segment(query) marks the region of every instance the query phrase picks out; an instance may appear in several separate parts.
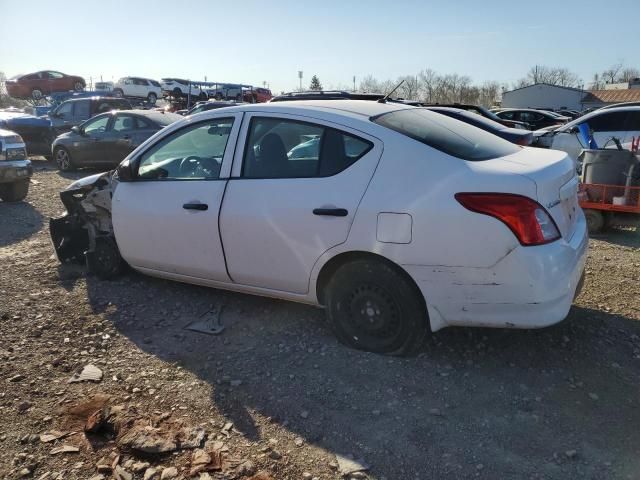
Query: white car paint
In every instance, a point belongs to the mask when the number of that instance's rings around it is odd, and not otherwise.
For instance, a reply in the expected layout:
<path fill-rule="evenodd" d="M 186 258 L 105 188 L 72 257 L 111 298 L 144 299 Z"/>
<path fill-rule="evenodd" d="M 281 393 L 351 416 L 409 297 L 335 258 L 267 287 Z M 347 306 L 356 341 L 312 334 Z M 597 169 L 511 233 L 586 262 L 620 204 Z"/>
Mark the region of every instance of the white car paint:
<path fill-rule="evenodd" d="M 632 137 L 640 137 L 640 106 L 632 106 L 630 107 L 620 107 L 597 110 L 576 119 L 563 126 L 552 131 L 542 130 L 534 132 L 534 137 L 539 139 L 538 145 L 566 152 L 575 161 L 587 146 L 577 133 L 573 133 L 574 128 L 583 123 L 597 122 L 604 126 L 593 132 L 593 136 L 599 148 L 616 148 L 611 138 L 617 138 L 623 144 L 631 143 Z M 615 119 L 624 114 L 626 119 L 621 123 Z"/>
<path fill-rule="evenodd" d="M 577 204 L 577 183 L 571 158 L 558 151 L 523 148 L 505 157 L 482 161 L 464 161 L 370 121 L 370 116 L 413 107 L 396 104 L 346 100 L 258 104 L 204 112 L 174 123 L 150 138 L 124 161 L 133 162 L 165 137 L 185 127 L 209 119 L 234 117 L 218 180 L 120 182 L 113 195 L 112 216 L 115 237 L 123 258 L 135 269 L 151 275 L 192 283 L 314 304 L 320 304 L 316 285 L 324 266 L 339 255 L 351 252 L 369 252 L 388 260 L 410 275 L 424 298 L 433 331 L 452 325 L 528 328 L 543 327 L 563 320 L 569 311 L 584 268 L 588 240 L 585 219 Z M 335 128 L 370 141 L 374 147 L 350 167 L 334 176 L 314 178 L 260 179 L 241 178 L 242 158 L 250 120 L 257 116 L 295 119 Z M 552 215 L 562 237 L 545 245 L 523 246 L 501 220 L 467 210 L 453 198 L 457 192 L 503 192 L 519 194 L 538 201 Z M 344 207 L 349 213 L 343 217 L 314 217 L 313 208 Z M 188 202 L 208 203 L 208 211 L 186 211 L 181 206 Z"/>
<path fill-rule="evenodd" d="M 202 88 L 195 84 L 191 84 L 191 85 L 183 83 L 184 80 L 179 81 L 173 78 L 168 78 L 160 80 L 162 91 L 168 94 L 175 92 L 177 88 L 183 96 L 189 94 L 193 97 L 198 97 L 202 96 L 208 98 L 207 92 Z"/>
<path fill-rule="evenodd" d="M 116 91 L 121 90 L 125 97 L 148 98 L 150 94 L 154 94 L 157 100 L 158 99 L 162 98 L 162 90 L 160 85 L 155 85 L 151 82 L 158 82 L 155 80 L 139 77 L 123 77 L 116 82 L 113 88 Z"/>

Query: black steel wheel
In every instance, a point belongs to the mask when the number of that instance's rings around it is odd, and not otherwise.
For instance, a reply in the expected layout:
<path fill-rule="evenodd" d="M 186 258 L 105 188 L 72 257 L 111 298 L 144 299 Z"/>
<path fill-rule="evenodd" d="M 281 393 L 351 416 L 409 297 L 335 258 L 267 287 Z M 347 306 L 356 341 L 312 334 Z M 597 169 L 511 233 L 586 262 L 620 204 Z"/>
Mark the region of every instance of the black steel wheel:
<path fill-rule="evenodd" d="M 343 343 L 357 349 L 390 355 L 408 355 L 416 352 L 421 346 L 428 331 L 428 326 L 426 307 L 421 294 L 409 277 L 398 269 L 382 261 L 370 260 L 357 260 L 342 265 L 335 273 L 329 282 L 326 296 L 327 318 L 338 339 Z"/>
<path fill-rule="evenodd" d="M 97 237 L 95 249 L 93 252 L 87 252 L 86 257 L 87 267 L 89 271 L 102 279 L 111 279 L 116 277 L 124 271 L 125 263 L 121 256 L 115 240 L 110 237 Z"/>

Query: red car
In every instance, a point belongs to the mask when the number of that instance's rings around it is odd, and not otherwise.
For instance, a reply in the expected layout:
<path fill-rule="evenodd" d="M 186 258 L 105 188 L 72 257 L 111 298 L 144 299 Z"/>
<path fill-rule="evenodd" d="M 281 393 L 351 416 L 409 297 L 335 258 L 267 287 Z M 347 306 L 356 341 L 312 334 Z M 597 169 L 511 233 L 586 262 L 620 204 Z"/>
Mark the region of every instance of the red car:
<path fill-rule="evenodd" d="M 53 92 L 70 91 L 68 90 L 82 91 L 86 85 L 85 81 L 82 77 L 64 74 L 56 71 L 40 71 L 38 72 L 16 76 L 6 81 L 6 88 L 9 95 L 16 98 L 32 98 L 37 100 Z"/>
<path fill-rule="evenodd" d="M 270 90 L 265 88 L 253 88 L 255 89 L 244 91 L 244 101 L 252 103 L 263 103 L 267 102 L 272 98 L 272 94 Z"/>

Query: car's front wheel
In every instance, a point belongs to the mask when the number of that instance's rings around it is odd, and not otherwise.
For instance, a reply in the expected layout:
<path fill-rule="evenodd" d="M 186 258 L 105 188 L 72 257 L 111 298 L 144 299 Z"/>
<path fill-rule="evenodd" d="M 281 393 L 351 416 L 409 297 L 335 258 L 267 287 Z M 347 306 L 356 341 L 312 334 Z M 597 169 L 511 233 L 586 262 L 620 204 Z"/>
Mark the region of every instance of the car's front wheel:
<path fill-rule="evenodd" d="M 78 81 L 74 83 L 74 90 L 79 92 L 84 90 L 84 85 L 83 83 Z"/>
<path fill-rule="evenodd" d="M 29 180 L 24 180 L 22 181 L 16 182 L 8 184 L 0 184 L 0 199 L 6 202 L 15 202 L 23 200 L 27 196 L 29 187 Z"/>
<path fill-rule="evenodd" d="M 42 90 L 36 88 L 32 90 L 31 95 L 33 100 L 38 100 L 42 99 L 43 95 L 43 94 Z"/>
<path fill-rule="evenodd" d="M 152 92 L 148 94 L 147 99 L 150 104 L 155 104 L 157 99 L 157 95 L 154 93 Z"/>
<path fill-rule="evenodd" d="M 87 266 L 89 271 L 97 276 L 101 279 L 108 280 L 116 277 L 124 271 L 126 264 L 120 253 L 116 243 L 111 237 L 97 237 L 95 243 L 95 249 L 91 252 L 87 252 L 86 257 Z"/>
<path fill-rule="evenodd" d="M 113 90 L 113 94 L 117 97 L 119 98 L 123 98 L 124 96 L 123 90 L 119 88 L 117 88 Z"/>
<path fill-rule="evenodd" d="M 336 336 L 341 342 L 357 349 L 388 355 L 409 355 L 415 353 L 421 346 L 428 332 L 428 322 L 425 304 L 420 292 L 408 276 L 396 268 L 382 261 L 367 259 L 350 261 L 338 268 L 328 283 L 325 297 L 327 318 Z"/>
<path fill-rule="evenodd" d="M 72 163 L 71 156 L 67 149 L 63 147 L 57 147 L 54 151 L 54 158 L 57 166 L 60 171 L 70 171 L 74 169 L 74 164 Z"/>

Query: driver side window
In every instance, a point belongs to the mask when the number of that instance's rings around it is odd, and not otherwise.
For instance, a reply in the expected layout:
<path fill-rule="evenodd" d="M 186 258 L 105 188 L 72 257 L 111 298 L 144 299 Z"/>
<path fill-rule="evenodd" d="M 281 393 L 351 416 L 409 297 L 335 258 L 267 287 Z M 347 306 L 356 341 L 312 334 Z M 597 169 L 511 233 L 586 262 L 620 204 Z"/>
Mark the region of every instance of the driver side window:
<path fill-rule="evenodd" d="M 88 134 L 102 133 L 106 131 L 107 126 L 111 116 L 107 116 L 99 117 L 91 120 L 87 122 L 83 125 L 83 130 L 85 134 L 90 135 Z"/>
<path fill-rule="evenodd" d="M 210 120 L 186 127 L 173 133 L 156 144 L 141 156 L 138 169 L 138 179 L 173 180 L 205 180 L 218 179 L 224 155 L 233 124 L 233 118 L 223 118 Z"/>

